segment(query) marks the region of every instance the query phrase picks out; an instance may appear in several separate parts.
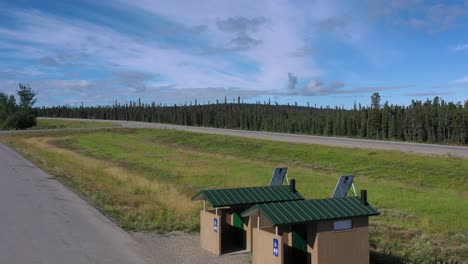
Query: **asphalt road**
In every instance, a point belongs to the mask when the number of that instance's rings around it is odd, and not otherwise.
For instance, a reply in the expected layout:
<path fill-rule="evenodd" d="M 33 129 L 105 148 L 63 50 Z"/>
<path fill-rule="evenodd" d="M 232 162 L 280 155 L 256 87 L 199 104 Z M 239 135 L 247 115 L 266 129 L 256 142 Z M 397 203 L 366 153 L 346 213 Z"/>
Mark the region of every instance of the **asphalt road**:
<path fill-rule="evenodd" d="M 92 120 L 95 121 L 113 123 L 119 124 L 124 127 L 141 128 L 171 129 L 203 133 L 228 135 L 276 141 L 306 144 L 315 144 L 342 147 L 353 148 L 376 149 L 398 151 L 417 154 L 430 155 L 454 156 L 464 158 L 468 158 L 468 147 L 427 144 L 414 143 L 371 140 L 343 138 L 315 136 L 292 134 L 264 132 L 239 130 L 187 126 L 153 123 L 126 121 Z M 88 119 L 78 119 L 84 121 L 91 121 Z"/>
<path fill-rule="evenodd" d="M 81 198 L 17 153 L 4 145 L 0 144 L 0 263 L 11 264 L 66 264 L 97 263 L 101 264 L 146 263 L 142 253 L 138 249 L 137 243 L 125 232 Z"/>

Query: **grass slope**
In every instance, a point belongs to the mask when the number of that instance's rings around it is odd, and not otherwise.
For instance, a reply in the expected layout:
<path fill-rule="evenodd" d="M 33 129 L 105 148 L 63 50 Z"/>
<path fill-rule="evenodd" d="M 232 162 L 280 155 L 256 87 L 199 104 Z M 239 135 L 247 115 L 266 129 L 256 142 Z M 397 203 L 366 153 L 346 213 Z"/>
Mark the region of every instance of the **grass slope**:
<path fill-rule="evenodd" d="M 79 121 L 77 120 L 62 120 L 46 119 L 38 118 L 37 121 L 37 125 L 29 129 L 35 130 L 46 129 L 72 128 L 98 128 L 115 126 L 119 126 L 118 124 L 114 124 L 106 122 Z"/>
<path fill-rule="evenodd" d="M 468 228 L 468 161 L 451 157 L 427 157 L 394 152 L 353 149 L 274 142 L 217 135 L 198 134 L 171 130 L 120 129 L 82 133 L 51 133 L 31 136 L 19 135 L 5 137 L 1 139 L 13 146 L 37 164 L 93 200 L 101 208 L 128 230 L 197 230 L 199 203 L 190 202 L 190 196 L 201 189 L 208 188 L 259 185 L 267 185 L 273 168 L 277 166 L 289 166 L 289 178 L 297 178 L 297 189 L 308 198 L 329 197 L 339 175 L 356 174 L 356 187 L 368 189 L 370 202 L 383 211 L 383 215 L 371 219 L 371 243 L 377 252 L 403 256 L 416 262 L 418 258 L 466 259 Z"/>

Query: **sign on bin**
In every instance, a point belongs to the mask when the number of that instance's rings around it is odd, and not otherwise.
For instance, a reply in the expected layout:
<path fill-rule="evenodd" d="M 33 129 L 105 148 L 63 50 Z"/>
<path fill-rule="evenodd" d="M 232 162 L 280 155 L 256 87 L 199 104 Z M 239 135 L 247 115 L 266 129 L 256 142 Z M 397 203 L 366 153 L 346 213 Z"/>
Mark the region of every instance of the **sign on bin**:
<path fill-rule="evenodd" d="M 214 218 L 214 232 L 218 232 L 218 219 L 216 218 Z"/>
<path fill-rule="evenodd" d="M 278 239 L 274 238 L 276 239 L 273 239 L 273 255 L 277 257 L 279 253 L 279 246 Z"/>

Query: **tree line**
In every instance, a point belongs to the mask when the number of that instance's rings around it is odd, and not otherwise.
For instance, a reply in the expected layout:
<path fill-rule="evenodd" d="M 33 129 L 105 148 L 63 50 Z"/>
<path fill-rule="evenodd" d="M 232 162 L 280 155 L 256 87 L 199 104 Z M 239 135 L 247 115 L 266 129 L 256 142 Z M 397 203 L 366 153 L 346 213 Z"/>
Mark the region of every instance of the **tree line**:
<path fill-rule="evenodd" d="M 17 129 L 24 129 L 29 128 L 36 125 L 36 117 L 37 113 L 35 108 L 32 108 L 36 101 L 35 97 L 36 93 L 28 86 L 20 83 L 17 93 L 19 100 L 17 104 L 16 98 L 12 95 L 8 95 L 5 93 L 0 92 L 0 129 L 4 130 Z"/>
<path fill-rule="evenodd" d="M 463 103 L 447 102 L 436 96 L 433 100 L 419 101 L 413 100 L 409 106 L 392 105 L 386 102 L 382 105 L 380 95 L 375 92 L 371 97 L 371 106 L 354 105 L 353 109 L 304 106 L 296 105 L 280 105 L 267 102 L 252 104 L 242 103 L 240 98 L 235 102 L 224 101 L 208 104 L 197 104 L 173 105 L 169 106 L 154 103 L 130 102 L 123 104 L 116 102 L 112 105 L 104 106 L 65 106 L 43 107 L 37 109 L 39 116 L 50 117 L 80 118 L 122 120 L 166 123 L 182 125 L 278 132 L 330 136 L 340 136 L 373 139 L 450 144 L 468 144 L 468 100 Z"/>

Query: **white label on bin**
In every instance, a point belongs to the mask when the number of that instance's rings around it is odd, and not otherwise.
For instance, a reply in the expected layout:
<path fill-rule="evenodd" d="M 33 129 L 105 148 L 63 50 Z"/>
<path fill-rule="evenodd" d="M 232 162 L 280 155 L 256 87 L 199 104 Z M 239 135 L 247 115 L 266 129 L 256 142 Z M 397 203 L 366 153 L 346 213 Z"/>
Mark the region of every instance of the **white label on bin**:
<path fill-rule="evenodd" d="M 279 254 L 279 246 L 278 239 L 274 238 L 276 239 L 273 239 L 273 255 L 277 257 Z"/>
<path fill-rule="evenodd" d="M 218 232 L 218 219 L 216 218 L 214 218 L 214 232 Z"/>

